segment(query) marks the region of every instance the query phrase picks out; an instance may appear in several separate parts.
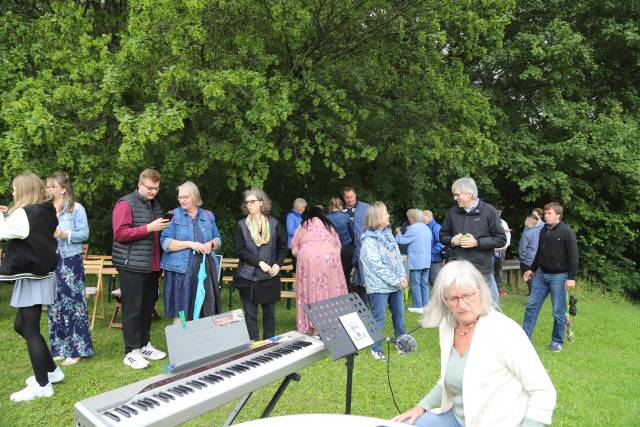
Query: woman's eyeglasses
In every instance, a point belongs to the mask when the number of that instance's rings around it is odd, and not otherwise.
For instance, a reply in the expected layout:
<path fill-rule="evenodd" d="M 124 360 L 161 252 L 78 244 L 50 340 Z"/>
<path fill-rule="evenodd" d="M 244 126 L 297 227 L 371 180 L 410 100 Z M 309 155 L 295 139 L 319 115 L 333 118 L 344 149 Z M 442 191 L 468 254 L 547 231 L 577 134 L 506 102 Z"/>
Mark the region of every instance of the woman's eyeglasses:
<path fill-rule="evenodd" d="M 464 294 L 460 296 L 449 296 L 445 297 L 445 302 L 451 305 L 458 305 L 460 301 L 461 300 L 468 304 L 468 303 L 472 302 L 476 294 L 476 292 L 470 292 Z"/>
<path fill-rule="evenodd" d="M 252 200 L 246 200 L 244 204 L 248 206 L 253 204 L 259 201 L 260 200 L 254 199 Z"/>

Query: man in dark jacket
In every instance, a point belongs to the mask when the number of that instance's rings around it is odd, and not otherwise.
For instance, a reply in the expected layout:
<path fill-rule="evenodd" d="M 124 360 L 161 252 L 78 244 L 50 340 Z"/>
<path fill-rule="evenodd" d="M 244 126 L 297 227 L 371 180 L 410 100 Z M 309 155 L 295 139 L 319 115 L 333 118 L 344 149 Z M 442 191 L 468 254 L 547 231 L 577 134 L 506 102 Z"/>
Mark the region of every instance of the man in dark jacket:
<path fill-rule="evenodd" d="M 160 254 L 159 233 L 169 225 L 169 219 L 163 219 L 161 207 L 155 198 L 160 188 L 160 173 L 153 169 L 146 169 L 140 174 L 137 190 L 121 198 L 116 204 L 112 213 L 113 238 L 112 259 L 114 266 L 118 269 L 121 287 L 122 307 L 122 328 L 125 345 L 124 364 L 135 369 L 144 369 L 150 364 L 146 359 L 159 360 L 167 357 L 165 353 L 154 348 L 150 342 L 151 319 L 157 295 L 158 280 L 160 272 Z"/>
<path fill-rule="evenodd" d="M 578 269 L 579 257 L 576 235 L 574 231 L 561 220 L 563 212 L 562 206 L 555 201 L 544 205 L 544 220 L 546 225 L 540 232 L 538 247 L 533 263 L 530 269 L 524 273 L 524 280 L 528 281 L 533 277 L 530 294 L 524 317 L 523 328 L 530 339 L 537 321 L 539 312 L 546 298 L 550 293 L 551 297 L 554 324 L 552 334 L 552 341 L 548 348 L 555 352 L 561 351 L 564 340 L 566 313 L 566 289 L 574 288 Z"/>
<path fill-rule="evenodd" d="M 491 289 L 493 298 L 497 303 L 499 296 L 494 277 L 492 259 L 495 249 L 506 245 L 506 236 L 496 210 L 493 206 L 479 199 L 476 183 L 471 177 L 464 177 L 455 181 L 452 185 L 452 193 L 457 204 L 449 210 L 445 218 L 440 231 L 440 242 L 450 249 L 451 258 L 468 260 L 482 273 Z"/>

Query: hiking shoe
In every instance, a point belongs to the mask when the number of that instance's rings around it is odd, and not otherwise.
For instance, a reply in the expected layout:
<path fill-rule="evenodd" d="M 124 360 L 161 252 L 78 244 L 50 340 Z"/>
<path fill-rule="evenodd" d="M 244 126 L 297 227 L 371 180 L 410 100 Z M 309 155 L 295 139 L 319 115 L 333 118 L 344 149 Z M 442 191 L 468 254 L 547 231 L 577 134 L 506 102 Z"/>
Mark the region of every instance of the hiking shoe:
<path fill-rule="evenodd" d="M 548 349 L 554 352 L 560 352 L 562 349 L 562 344 L 561 344 L 553 342 L 549 345 Z"/>
<path fill-rule="evenodd" d="M 414 307 L 409 307 L 408 310 L 409 312 L 423 314 L 424 312 L 423 308 L 422 307 L 418 308 Z"/>
<path fill-rule="evenodd" d="M 165 358 L 166 357 L 166 353 L 159 350 L 153 347 L 149 341 L 148 344 L 140 349 L 140 354 L 145 358 L 151 360 L 160 360 Z"/>
<path fill-rule="evenodd" d="M 29 385 L 23 389 L 17 392 L 11 394 L 10 399 L 11 401 L 16 402 L 29 401 L 41 397 L 51 397 L 53 394 L 53 388 L 50 382 L 43 387 L 36 383 L 36 385 Z"/>
<path fill-rule="evenodd" d="M 49 383 L 54 384 L 52 383 L 57 383 L 63 380 L 65 375 L 59 367 L 55 367 L 57 368 L 52 372 L 48 372 L 48 377 Z M 34 376 L 29 376 L 25 381 L 26 386 L 32 386 L 39 385 L 36 380 Z"/>
<path fill-rule="evenodd" d="M 139 349 L 135 349 L 130 352 L 125 356 L 123 360 L 124 364 L 134 369 L 142 369 L 147 368 L 150 364 L 142 355 Z"/>
<path fill-rule="evenodd" d="M 377 360 L 385 360 L 387 359 L 383 352 L 380 351 L 378 352 L 372 350 L 371 353 L 373 357 Z"/>

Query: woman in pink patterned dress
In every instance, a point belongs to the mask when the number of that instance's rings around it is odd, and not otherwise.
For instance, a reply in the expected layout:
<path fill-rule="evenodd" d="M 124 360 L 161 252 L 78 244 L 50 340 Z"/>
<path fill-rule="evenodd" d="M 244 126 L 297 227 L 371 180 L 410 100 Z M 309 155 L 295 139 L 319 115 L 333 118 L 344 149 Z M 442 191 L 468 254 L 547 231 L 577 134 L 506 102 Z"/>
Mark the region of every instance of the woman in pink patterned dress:
<path fill-rule="evenodd" d="M 315 334 L 316 332 L 303 310 L 303 305 L 348 293 L 340 257 L 341 243 L 333 225 L 325 216 L 321 208 L 313 207 L 304 212 L 303 221 L 294 236 L 291 248 L 293 255 L 297 257 L 296 275 L 297 330 L 303 333 Z"/>

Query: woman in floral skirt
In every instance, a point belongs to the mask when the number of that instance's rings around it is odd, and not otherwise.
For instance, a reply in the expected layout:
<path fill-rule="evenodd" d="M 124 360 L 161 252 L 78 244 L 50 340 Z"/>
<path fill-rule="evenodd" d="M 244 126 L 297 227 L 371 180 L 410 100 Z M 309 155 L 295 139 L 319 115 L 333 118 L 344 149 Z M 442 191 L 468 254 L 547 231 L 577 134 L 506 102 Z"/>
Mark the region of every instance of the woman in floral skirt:
<path fill-rule="evenodd" d="M 55 272 L 57 281 L 56 286 L 56 299 L 54 304 L 49 307 L 48 318 L 51 352 L 55 359 L 64 359 L 61 365 L 71 365 L 76 363 L 82 358 L 93 356 L 93 345 L 90 333 L 86 301 L 84 295 L 85 290 L 82 251 L 82 243 L 89 238 L 89 230 L 86 212 L 82 205 L 75 201 L 69 176 L 63 172 L 56 172 L 47 179 L 47 189 L 53 197 L 59 224 L 54 234 L 58 243 L 58 262 Z"/>

